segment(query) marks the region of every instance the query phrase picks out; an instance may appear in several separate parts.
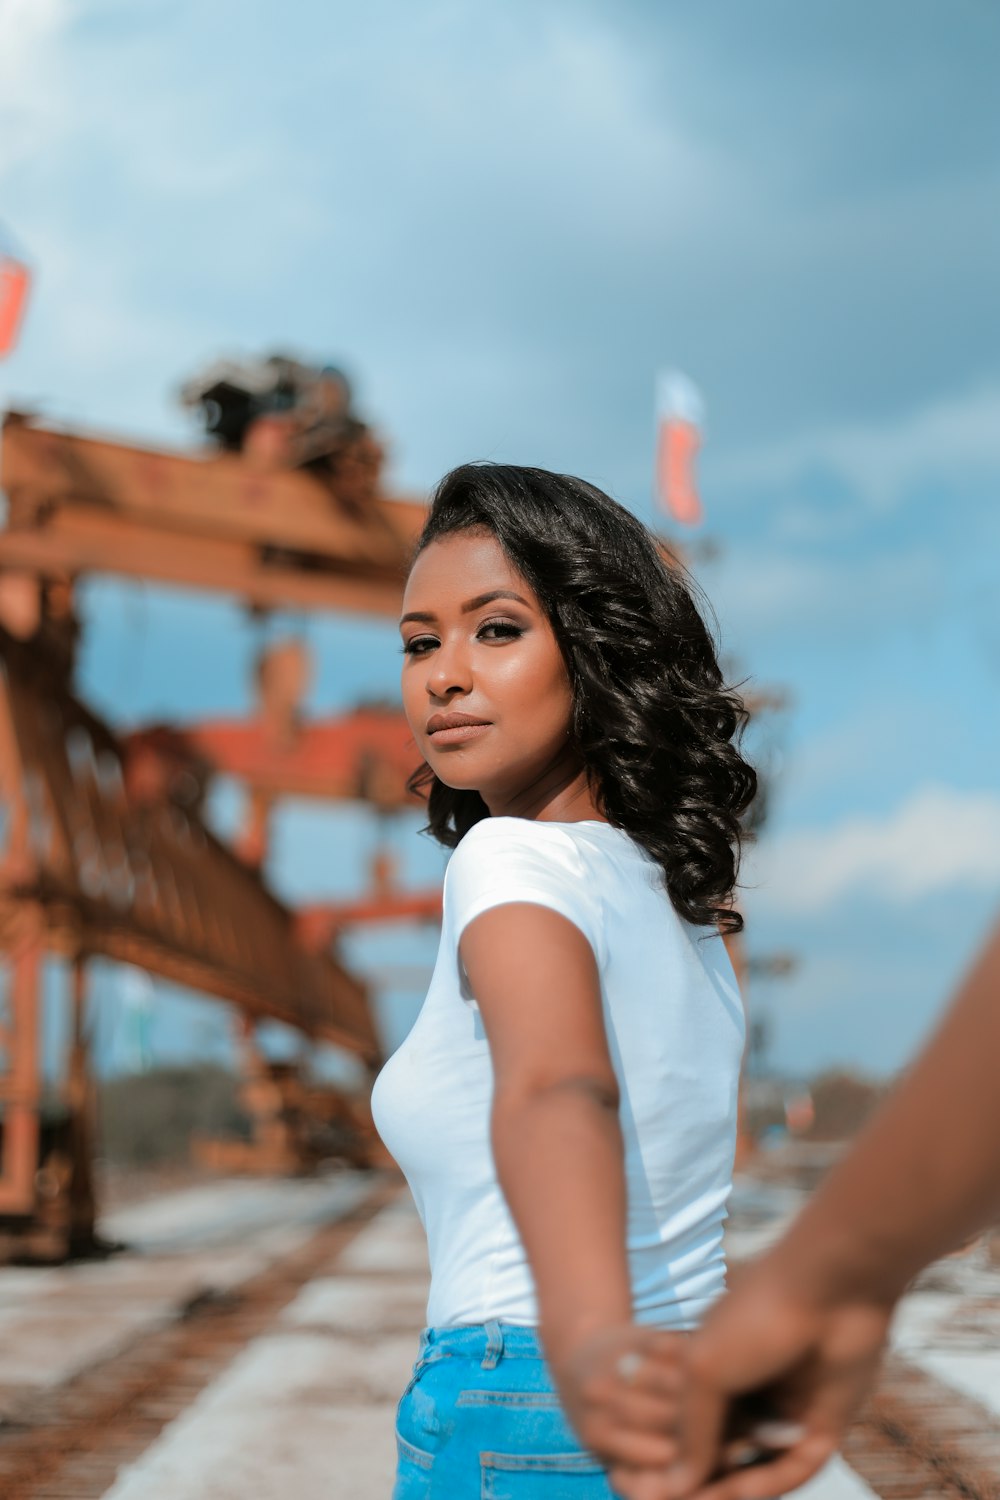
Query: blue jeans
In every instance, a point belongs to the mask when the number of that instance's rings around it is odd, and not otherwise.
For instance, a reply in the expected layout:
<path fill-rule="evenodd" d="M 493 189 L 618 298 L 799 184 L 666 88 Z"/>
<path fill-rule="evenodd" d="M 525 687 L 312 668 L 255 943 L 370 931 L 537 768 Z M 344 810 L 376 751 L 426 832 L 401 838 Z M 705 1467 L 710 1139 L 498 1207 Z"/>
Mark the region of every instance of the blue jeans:
<path fill-rule="evenodd" d="M 581 1445 L 563 1412 L 535 1330 L 492 1321 L 485 1324 L 423 1329 L 413 1373 L 398 1405 L 396 1423 L 398 1465 L 392 1500 L 615 1500 L 603 1466 Z"/>

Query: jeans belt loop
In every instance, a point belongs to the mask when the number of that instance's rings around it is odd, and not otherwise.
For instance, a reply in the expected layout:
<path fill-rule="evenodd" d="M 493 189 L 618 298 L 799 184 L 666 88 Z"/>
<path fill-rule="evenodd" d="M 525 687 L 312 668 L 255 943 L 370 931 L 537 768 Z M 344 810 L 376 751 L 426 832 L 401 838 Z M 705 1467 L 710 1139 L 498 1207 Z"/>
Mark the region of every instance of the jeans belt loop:
<path fill-rule="evenodd" d="M 484 1326 L 488 1336 L 487 1348 L 480 1366 L 484 1369 L 495 1369 L 504 1351 L 503 1335 L 498 1321 L 490 1320 Z"/>

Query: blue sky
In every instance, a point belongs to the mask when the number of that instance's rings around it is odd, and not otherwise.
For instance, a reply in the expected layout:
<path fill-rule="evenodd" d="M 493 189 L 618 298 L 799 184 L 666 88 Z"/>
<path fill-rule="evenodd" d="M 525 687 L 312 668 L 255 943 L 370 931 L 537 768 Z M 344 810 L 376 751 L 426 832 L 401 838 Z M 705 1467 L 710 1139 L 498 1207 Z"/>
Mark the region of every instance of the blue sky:
<path fill-rule="evenodd" d="M 721 4 L 708 7 L 632 0 L 334 5 L 302 0 L 294 13 L 248 1 L 0 0 L 0 218 L 36 264 L 37 284 L 20 351 L 0 369 L 0 397 L 69 422 L 163 444 L 197 440 L 172 396 L 188 373 L 220 354 L 285 347 L 344 364 L 390 449 L 392 482 L 417 493 L 467 457 L 505 458 L 581 472 L 651 519 L 652 395 L 657 368 L 679 365 L 700 383 L 709 413 L 701 482 L 708 520 L 690 539 L 698 576 L 717 608 L 732 673 L 787 694 L 787 707 L 756 728 L 753 744 L 772 773 L 771 818 L 747 869 L 751 951 L 798 955 L 793 976 L 757 983 L 750 1002 L 772 1018 L 774 1065 L 799 1073 L 843 1063 L 885 1073 L 910 1055 L 1000 907 L 1000 612 L 996 606 L 1000 471 L 1000 219 L 995 190 L 1000 123 L 995 84 L 1000 13 L 984 0 Z M 115 722 L 246 709 L 256 632 L 233 604 L 129 584 L 89 582 L 81 686 Z M 278 822 L 273 879 L 291 897 L 351 889 L 373 832 L 354 812 L 289 807 Z M 316 711 L 395 694 L 398 659 L 389 625 L 319 619 L 270 622 L 267 631 L 304 630 L 317 652 Z M 426 962 L 429 934 L 354 941 L 359 964 Z M 404 819 L 394 835 L 410 879 L 433 878 L 443 861 Z M 161 1053 L 189 1044 L 193 1028 L 174 997 L 157 1003 Z M 398 978 L 382 1007 L 389 1042 L 397 1040 L 419 997 Z M 220 787 L 216 815 L 232 821 L 237 795 Z M 121 979 L 106 973 L 107 1006 L 121 1005 Z"/>

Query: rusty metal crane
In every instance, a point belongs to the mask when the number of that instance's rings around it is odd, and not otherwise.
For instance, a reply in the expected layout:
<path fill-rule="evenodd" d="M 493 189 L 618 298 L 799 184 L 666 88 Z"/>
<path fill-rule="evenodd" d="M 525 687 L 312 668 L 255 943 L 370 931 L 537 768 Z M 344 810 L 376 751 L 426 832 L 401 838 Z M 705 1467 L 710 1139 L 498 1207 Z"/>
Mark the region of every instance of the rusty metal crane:
<path fill-rule="evenodd" d="M 269 892 L 258 869 L 262 847 L 230 851 L 205 826 L 192 779 L 170 775 L 169 730 L 123 743 L 73 695 L 69 685 L 78 626 L 73 608 L 73 585 L 84 572 L 115 573 L 228 592 L 257 607 L 328 608 L 394 614 L 422 505 L 388 499 L 379 489 L 377 455 L 362 426 L 347 426 L 342 449 L 328 453 L 323 472 L 256 467 L 247 457 L 164 455 L 56 431 L 15 415 L 4 422 L 0 483 L 9 506 L 0 540 L 0 940 L 8 972 L 0 1031 L 0 1227 L 11 1241 L 55 1255 L 93 1240 L 94 1213 L 86 1136 L 87 1071 L 82 1022 L 87 959 L 102 953 L 234 1003 L 250 1023 L 267 1016 L 352 1050 L 370 1069 L 378 1063 L 378 1046 L 366 989 L 328 950 L 336 912 L 292 913 Z M 60 1152 L 44 1157 L 39 1120 L 39 968 L 45 951 L 63 954 L 73 965 L 74 1037 L 67 1082 L 73 1127 Z M 339 791 L 385 801 L 386 755 L 363 755 Z M 181 747 L 215 765 L 221 760 L 217 730 Z M 303 772 L 341 736 L 328 736 L 297 755 Z M 402 779 L 398 715 L 392 729 L 391 773 L 397 787 Z M 259 791 L 271 797 L 289 784 L 287 775 Z"/>

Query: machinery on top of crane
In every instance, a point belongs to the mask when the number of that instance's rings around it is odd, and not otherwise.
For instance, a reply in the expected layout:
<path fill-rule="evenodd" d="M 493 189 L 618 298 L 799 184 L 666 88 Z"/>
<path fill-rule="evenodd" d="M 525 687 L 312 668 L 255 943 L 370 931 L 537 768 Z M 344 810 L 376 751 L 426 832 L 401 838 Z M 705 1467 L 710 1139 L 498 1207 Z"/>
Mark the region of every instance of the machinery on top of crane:
<path fill-rule="evenodd" d="M 274 354 L 258 360 L 225 360 L 217 362 L 181 386 L 181 403 L 199 413 L 205 430 L 223 451 L 241 453 L 251 461 L 267 466 L 300 467 L 314 465 L 317 471 L 335 473 L 346 452 L 353 451 L 353 461 L 368 470 L 371 488 L 368 496 L 373 495 L 383 451 L 369 428 L 353 411 L 351 387 L 345 374 L 333 365 L 310 366 L 287 355 Z M 343 485 L 338 485 L 338 498 L 344 503 Z"/>

